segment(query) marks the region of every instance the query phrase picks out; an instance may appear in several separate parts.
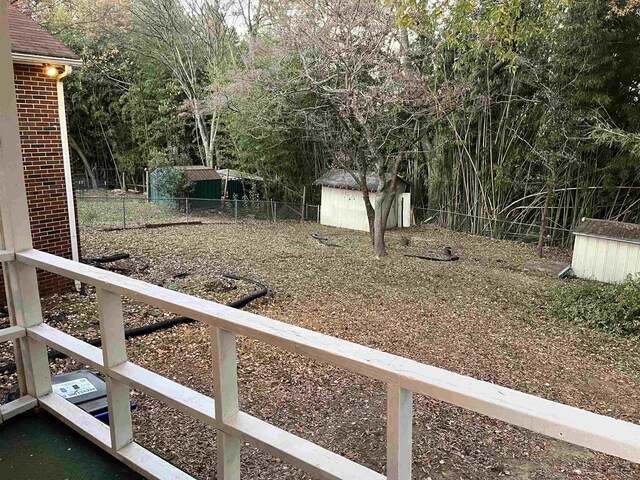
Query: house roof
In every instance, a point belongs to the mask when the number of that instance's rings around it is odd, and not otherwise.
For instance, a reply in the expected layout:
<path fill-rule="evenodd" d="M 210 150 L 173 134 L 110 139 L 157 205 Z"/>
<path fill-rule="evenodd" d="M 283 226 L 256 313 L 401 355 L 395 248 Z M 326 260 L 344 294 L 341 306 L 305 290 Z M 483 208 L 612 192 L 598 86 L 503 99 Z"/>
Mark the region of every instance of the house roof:
<path fill-rule="evenodd" d="M 217 180 L 221 180 L 222 178 L 217 172 L 216 170 L 210 167 L 202 166 L 174 166 L 176 170 L 185 172 L 186 176 L 189 181 L 198 181 Z"/>
<path fill-rule="evenodd" d="M 581 235 L 612 239 L 622 240 L 636 243 L 640 242 L 640 224 L 627 223 L 618 221 L 583 218 L 581 223 L 574 229 L 574 234 Z"/>
<path fill-rule="evenodd" d="M 217 172 L 223 179 L 228 178 L 232 180 L 241 180 L 264 181 L 263 177 L 257 175 L 251 174 L 237 170 L 231 169 L 218 169 Z"/>
<path fill-rule="evenodd" d="M 8 14 L 11 48 L 15 60 L 19 55 L 28 56 L 44 57 L 56 61 L 51 63 L 74 64 L 79 64 L 80 57 L 70 49 L 47 32 L 35 21 L 27 15 L 23 13 L 19 7 L 15 4 L 8 4 Z M 65 60 L 71 60 L 71 62 L 65 62 Z"/>
<path fill-rule="evenodd" d="M 314 185 L 318 185 L 335 188 L 354 190 L 360 190 L 359 186 L 351 174 L 347 170 L 333 169 L 327 172 L 313 183 Z M 378 175 L 370 174 L 366 176 L 367 187 L 370 192 L 374 192 L 378 190 L 379 180 Z M 398 180 L 406 185 L 410 185 L 410 183 L 398 176 Z M 391 174 L 387 174 L 389 179 Z"/>

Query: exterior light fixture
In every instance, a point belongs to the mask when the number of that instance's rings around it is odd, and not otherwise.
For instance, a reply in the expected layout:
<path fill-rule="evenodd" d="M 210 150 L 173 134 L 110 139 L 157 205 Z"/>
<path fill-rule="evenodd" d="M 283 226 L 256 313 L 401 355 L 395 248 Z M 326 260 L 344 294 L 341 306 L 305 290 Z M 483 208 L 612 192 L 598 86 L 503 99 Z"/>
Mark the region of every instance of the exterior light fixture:
<path fill-rule="evenodd" d="M 54 78 L 58 77 L 59 73 L 58 68 L 52 65 L 50 65 L 45 67 L 45 71 L 48 76 Z"/>

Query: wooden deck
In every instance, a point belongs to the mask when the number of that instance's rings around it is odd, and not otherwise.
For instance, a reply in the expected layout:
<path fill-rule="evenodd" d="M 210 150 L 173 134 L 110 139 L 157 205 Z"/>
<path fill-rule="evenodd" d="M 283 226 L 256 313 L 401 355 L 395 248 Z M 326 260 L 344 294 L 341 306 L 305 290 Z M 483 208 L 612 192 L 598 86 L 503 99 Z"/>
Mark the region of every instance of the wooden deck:
<path fill-rule="evenodd" d="M 0 426 L 0 471 L 9 478 L 27 478 L 33 480 L 45 479 L 102 480 L 138 480 L 143 478 L 118 460 L 81 436 L 46 412 L 36 412 L 32 410 L 9 420 Z"/>

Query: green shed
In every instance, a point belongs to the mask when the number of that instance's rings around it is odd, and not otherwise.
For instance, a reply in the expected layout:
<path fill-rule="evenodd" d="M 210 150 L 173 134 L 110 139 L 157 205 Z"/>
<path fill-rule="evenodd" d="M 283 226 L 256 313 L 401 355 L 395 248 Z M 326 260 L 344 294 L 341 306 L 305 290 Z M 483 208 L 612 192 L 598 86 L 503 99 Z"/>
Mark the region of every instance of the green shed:
<path fill-rule="evenodd" d="M 244 172 L 237 170 L 224 168 L 216 170 L 222 179 L 222 191 L 228 199 L 241 199 L 249 197 L 252 191 L 257 190 L 256 194 L 259 195 L 263 190 L 262 186 L 264 181 L 263 177 L 257 175 Z"/>
<path fill-rule="evenodd" d="M 178 172 L 183 172 L 186 180 L 192 185 L 187 197 L 197 199 L 220 199 L 222 196 L 222 178 L 213 168 L 202 166 L 176 166 L 172 167 L 165 167 L 159 168 L 150 173 L 150 200 L 155 201 L 175 197 L 173 190 L 175 184 L 173 179 L 177 176 Z"/>

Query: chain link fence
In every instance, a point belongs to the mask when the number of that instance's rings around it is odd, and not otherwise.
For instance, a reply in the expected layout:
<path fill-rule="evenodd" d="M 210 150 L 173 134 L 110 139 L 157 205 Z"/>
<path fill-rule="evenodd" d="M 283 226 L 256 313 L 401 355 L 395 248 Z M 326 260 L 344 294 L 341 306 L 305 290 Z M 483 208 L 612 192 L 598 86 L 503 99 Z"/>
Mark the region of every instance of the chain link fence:
<path fill-rule="evenodd" d="M 108 228 L 132 228 L 153 225 L 173 223 L 202 222 L 209 223 L 250 220 L 273 221 L 301 221 L 307 219 L 310 211 L 313 215 L 309 220 L 316 221 L 317 213 L 305 207 L 305 215 L 301 214 L 302 205 L 286 202 L 240 199 L 210 199 L 170 198 L 149 200 L 143 197 L 96 197 L 84 196 L 77 199 L 79 222 L 81 226 Z"/>
<path fill-rule="evenodd" d="M 241 199 L 208 199 L 172 198 L 148 200 L 144 197 L 100 197 L 82 196 L 77 199 L 79 221 L 81 226 L 108 228 L 132 228 L 150 225 L 195 222 L 211 223 L 237 221 L 305 221 L 320 223 L 320 205 L 304 205 L 288 202 Z M 533 243 L 538 241 L 540 225 L 493 219 L 448 211 L 415 207 L 414 212 L 416 225 L 433 224 L 453 231 L 515 241 Z M 546 245 L 564 247 L 571 245 L 573 231 L 549 225 L 547 229 Z"/>
<path fill-rule="evenodd" d="M 448 211 L 422 208 L 414 208 L 415 221 L 417 225 L 428 224 L 436 225 L 453 231 L 501 239 L 530 243 L 538 242 L 540 231 L 540 225 L 481 217 Z M 551 246 L 564 247 L 570 246 L 572 241 L 572 230 L 548 225 L 546 229 L 545 245 Z"/>
<path fill-rule="evenodd" d="M 316 223 L 320 223 L 320 206 L 318 205 L 306 205 L 305 208 L 305 220 L 308 221 Z"/>

